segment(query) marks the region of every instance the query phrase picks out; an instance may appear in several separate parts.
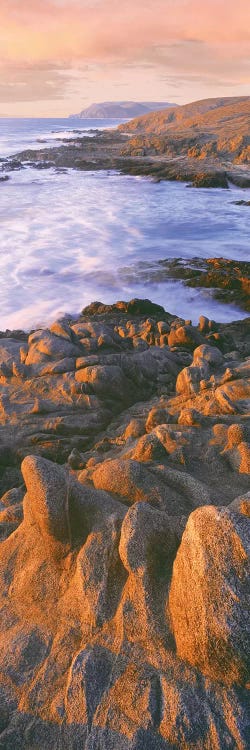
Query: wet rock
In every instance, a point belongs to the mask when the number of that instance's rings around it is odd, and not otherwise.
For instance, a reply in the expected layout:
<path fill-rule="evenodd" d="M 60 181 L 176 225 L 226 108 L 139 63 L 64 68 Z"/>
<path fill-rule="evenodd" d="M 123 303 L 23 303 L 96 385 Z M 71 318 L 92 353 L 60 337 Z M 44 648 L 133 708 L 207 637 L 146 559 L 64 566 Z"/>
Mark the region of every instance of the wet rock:
<path fill-rule="evenodd" d="M 192 186 L 198 188 L 221 188 L 228 189 L 229 187 L 227 176 L 226 172 L 220 172 L 222 173 L 217 172 L 216 174 L 211 173 L 210 175 L 205 173 L 196 175 L 192 183 Z"/>
<path fill-rule="evenodd" d="M 248 206 L 250 205 L 250 201 L 240 200 L 238 201 L 234 201 L 234 204 L 237 205 L 241 205 Z"/>

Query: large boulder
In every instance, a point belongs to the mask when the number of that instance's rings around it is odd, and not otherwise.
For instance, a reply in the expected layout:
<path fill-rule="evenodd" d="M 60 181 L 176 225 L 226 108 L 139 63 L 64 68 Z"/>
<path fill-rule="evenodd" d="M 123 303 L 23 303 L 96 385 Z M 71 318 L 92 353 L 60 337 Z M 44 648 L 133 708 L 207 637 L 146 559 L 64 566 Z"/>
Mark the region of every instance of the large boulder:
<path fill-rule="evenodd" d="M 138 462 L 133 460 L 114 459 L 106 461 L 97 466 L 92 477 L 94 485 L 97 489 L 102 489 L 116 494 L 126 499 L 129 504 L 140 501 L 146 501 L 159 504 L 166 493 L 166 489 L 162 483 L 162 495 L 159 489 L 160 482 L 157 483 L 154 476 L 152 476 L 149 470 Z"/>
<path fill-rule="evenodd" d="M 203 367 L 209 366 L 211 369 L 215 369 L 223 365 L 224 361 L 224 357 L 220 351 L 217 347 L 213 347 L 207 344 L 202 344 L 194 350 L 193 355 L 193 365 Z"/>
<path fill-rule="evenodd" d="M 197 330 L 197 329 L 190 325 L 186 325 L 176 328 L 172 327 L 168 336 L 168 345 L 171 347 L 181 347 L 190 349 L 191 351 L 195 349 L 199 345 L 204 343 L 204 339 L 201 335 Z"/>
<path fill-rule="evenodd" d="M 179 374 L 176 381 L 176 393 L 187 397 L 194 394 L 199 392 L 200 388 L 200 382 L 202 378 L 202 374 L 200 366 L 192 366 L 188 367 L 185 367 Z"/>
<path fill-rule="evenodd" d="M 250 522 L 248 517 L 224 508 L 220 509 L 211 506 L 196 510 L 189 518 L 174 564 L 169 599 L 169 608 L 173 632 L 179 657 L 188 661 L 214 680 L 223 682 L 229 685 L 236 683 L 245 684 L 249 679 L 250 653 L 250 628 L 248 615 L 249 609 L 249 536 Z"/>
<path fill-rule="evenodd" d="M 64 469 L 51 462 L 40 457 L 32 456 L 27 456 L 22 463 L 22 471 L 27 489 L 27 494 L 25 500 L 25 518 L 32 517 L 39 528 L 45 540 L 66 544 L 70 543 L 69 497 L 69 485 Z"/>
<path fill-rule="evenodd" d="M 46 362 L 50 357 L 54 360 L 61 360 L 67 358 L 75 358 L 80 355 L 81 349 L 68 339 L 49 330 L 38 330 L 31 334 L 28 340 L 29 348 L 25 363 L 27 365 L 40 365 Z"/>
<path fill-rule="evenodd" d="M 130 573 L 135 573 L 140 576 L 146 571 L 155 575 L 163 575 L 165 568 L 170 566 L 173 560 L 177 546 L 176 537 L 167 514 L 149 506 L 147 503 L 136 503 L 130 508 L 125 517 L 122 526 L 119 550 L 120 556 L 125 568 Z"/>
<path fill-rule="evenodd" d="M 157 507 L 173 516 L 187 514 L 195 507 L 210 503 L 210 494 L 206 486 L 186 472 L 182 472 L 172 468 L 153 464 L 149 468 L 146 464 L 130 459 L 115 459 L 106 461 L 98 465 L 93 472 L 92 479 L 95 487 L 120 496 L 126 503 L 131 504 L 144 501 L 155 507 Z"/>
<path fill-rule="evenodd" d="M 129 401 L 129 395 L 131 398 L 131 391 L 133 391 L 133 385 L 128 382 L 121 369 L 118 365 L 114 365 L 110 366 L 106 365 L 98 365 L 86 367 L 77 371 L 75 375 L 77 382 L 84 383 L 96 394 L 107 399 L 113 398 L 114 399 Z"/>

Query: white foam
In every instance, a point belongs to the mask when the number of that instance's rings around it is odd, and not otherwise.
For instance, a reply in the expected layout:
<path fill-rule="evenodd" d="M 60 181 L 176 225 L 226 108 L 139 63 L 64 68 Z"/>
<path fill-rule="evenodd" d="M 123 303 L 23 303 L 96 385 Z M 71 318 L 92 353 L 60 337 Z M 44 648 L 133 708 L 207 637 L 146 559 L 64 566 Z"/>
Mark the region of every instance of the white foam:
<path fill-rule="evenodd" d="M 209 291 L 188 288 L 177 282 L 155 282 L 154 262 L 160 259 L 175 257 L 187 258 L 197 256 L 207 257 L 224 256 L 229 258 L 250 259 L 248 220 L 248 210 L 232 203 L 241 196 L 246 199 L 250 191 L 230 190 L 187 190 L 185 185 L 177 183 L 158 183 L 115 174 L 78 172 L 71 170 L 65 174 L 56 174 L 53 170 L 39 171 L 32 169 L 12 173 L 10 181 L 1 185 L 0 221 L 1 229 L 0 262 L 1 300 L 0 329 L 15 327 L 29 328 L 43 321 L 54 319 L 59 311 L 76 313 L 96 298 L 108 303 L 135 296 L 148 297 L 161 304 L 171 312 L 196 320 L 201 313 L 222 321 L 244 317 L 244 312 L 232 306 L 223 306 L 212 299 Z M 140 271 L 141 261 L 149 263 L 147 276 Z"/>

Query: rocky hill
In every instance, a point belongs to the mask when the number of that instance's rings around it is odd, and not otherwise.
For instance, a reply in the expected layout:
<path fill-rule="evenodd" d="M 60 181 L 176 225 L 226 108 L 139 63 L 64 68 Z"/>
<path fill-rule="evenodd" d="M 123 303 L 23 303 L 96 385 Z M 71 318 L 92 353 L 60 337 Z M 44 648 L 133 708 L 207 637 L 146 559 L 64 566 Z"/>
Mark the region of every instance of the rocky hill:
<path fill-rule="evenodd" d="M 231 183 L 243 188 L 250 188 L 250 136 L 249 132 L 250 112 L 250 97 L 235 97 L 203 100 L 179 107 L 172 107 L 134 119 L 116 128 L 83 135 L 79 130 L 74 130 L 69 138 L 62 138 L 63 145 L 53 148 L 47 147 L 27 150 L 2 160 L 0 167 L 0 182 L 7 181 L 6 173 L 22 168 L 27 164 L 39 169 L 44 168 L 74 168 L 78 170 L 108 170 L 113 169 L 125 174 L 152 177 L 155 181 L 164 180 L 180 180 L 195 187 L 228 188 Z"/>
<path fill-rule="evenodd" d="M 221 326 L 202 316 L 198 326 L 173 316 L 145 299 L 107 306 L 94 302 L 75 320 L 64 318 L 28 335 L 20 331 L 2 333 L 0 337 L 0 441 L 0 597 L 1 619 L 0 646 L 0 750 L 202 750 L 247 750 L 249 666 L 249 588 L 250 442 L 250 319 Z"/>
<path fill-rule="evenodd" d="M 250 97 L 227 97 L 203 100 L 178 107 L 174 107 L 164 112 L 155 112 L 136 119 L 119 127 L 119 131 L 128 133 L 132 136 L 123 153 L 127 155 L 146 155 L 165 154 L 169 156 L 186 155 L 191 159 L 222 158 L 229 158 L 240 163 L 250 162 Z"/>
<path fill-rule="evenodd" d="M 120 102 L 108 102 L 94 103 L 76 115 L 72 115 L 69 117 L 84 119 L 100 119 L 105 118 L 124 119 L 137 117 L 154 110 L 160 110 L 178 106 L 167 102 L 143 102 L 124 101 Z"/>

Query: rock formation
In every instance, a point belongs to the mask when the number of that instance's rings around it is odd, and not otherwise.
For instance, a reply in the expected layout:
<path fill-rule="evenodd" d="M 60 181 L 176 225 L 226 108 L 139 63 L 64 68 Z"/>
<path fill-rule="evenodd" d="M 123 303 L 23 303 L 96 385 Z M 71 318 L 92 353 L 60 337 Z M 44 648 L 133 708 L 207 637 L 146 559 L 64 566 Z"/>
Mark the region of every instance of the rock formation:
<path fill-rule="evenodd" d="M 73 168 L 79 170 L 104 170 L 115 169 L 125 174 L 149 176 L 156 180 L 176 180 L 189 183 L 194 187 L 228 188 L 231 183 L 243 188 L 250 187 L 249 156 L 249 134 L 250 96 L 208 99 L 181 106 L 175 106 L 141 116 L 113 130 L 100 131 L 82 136 L 76 130 L 73 137 L 61 139 L 65 142 L 61 147 L 30 149 L 1 161 L 0 169 L 3 173 L 22 168 L 28 165 L 38 169 L 54 168 L 58 169 Z"/>
<path fill-rule="evenodd" d="M 249 629 L 247 616 L 249 606 L 250 426 L 250 319 L 225 325 L 213 323 L 202 316 L 198 328 L 144 299 L 108 306 L 96 302 L 85 309 L 78 320 L 62 318 L 47 329 L 29 334 L 20 331 L 1 333 L 0 341 L 1 424 L 0 429 L 0 605 L 1 609 L 0 660 L 0 750 L 84 750 L 236 750 L 248 750 L 247 700 L 249 683 Z"/>

